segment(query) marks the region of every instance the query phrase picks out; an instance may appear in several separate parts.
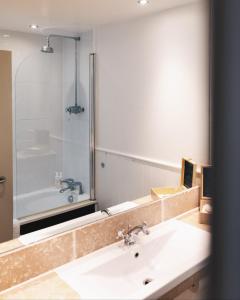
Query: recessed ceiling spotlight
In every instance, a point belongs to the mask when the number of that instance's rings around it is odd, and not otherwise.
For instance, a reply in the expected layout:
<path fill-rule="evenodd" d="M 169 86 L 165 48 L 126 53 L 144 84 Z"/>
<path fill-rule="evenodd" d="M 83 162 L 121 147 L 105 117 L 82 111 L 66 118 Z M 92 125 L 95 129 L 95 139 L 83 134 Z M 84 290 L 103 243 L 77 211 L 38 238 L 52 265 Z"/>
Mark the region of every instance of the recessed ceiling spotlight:
<path fill-rule="evenodd" d="M 11 36 L 8 34 L 3 34 L 2 37 L 5 38 L 9 38 Z"/>
<path fill-rule="evenodd" d="M 149 4 L 149 0 L 138 0 L 137 3 L 142 6 L 144 6 L 148 4 Z"/>
<path fill-rule="evenodd" d="M 35 30 L 37 30 L 39 27 L 40 26 L 36 24 L 33 24 L 29 25 L 30 29 Z"/>

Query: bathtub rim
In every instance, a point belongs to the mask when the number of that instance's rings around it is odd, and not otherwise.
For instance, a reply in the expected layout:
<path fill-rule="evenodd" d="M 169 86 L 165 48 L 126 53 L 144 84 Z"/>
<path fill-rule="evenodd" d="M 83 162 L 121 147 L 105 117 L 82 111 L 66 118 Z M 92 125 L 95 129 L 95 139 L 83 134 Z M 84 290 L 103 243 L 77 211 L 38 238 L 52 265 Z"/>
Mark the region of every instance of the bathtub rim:
<path fill-rule="evenodd" d="M 58 208 L 48 210 L 48 211 L 43 212 L 35 214 L 30 215 L 25 217 L 17 218 L 16 219 L 20 226 L 31 222 L 36 221 L 50 217 L 66 212 L 68 212 L 76 209 L 85 207 L 89 205 L 93 205 L 93 204 L 97 205 L 97 201 L 96 200 L 86 199 L 88 200 L 83 200 L 83 201 L 71 204 L 67 204 Z M 90 194 L 89 197 L 90 199 Z"/>

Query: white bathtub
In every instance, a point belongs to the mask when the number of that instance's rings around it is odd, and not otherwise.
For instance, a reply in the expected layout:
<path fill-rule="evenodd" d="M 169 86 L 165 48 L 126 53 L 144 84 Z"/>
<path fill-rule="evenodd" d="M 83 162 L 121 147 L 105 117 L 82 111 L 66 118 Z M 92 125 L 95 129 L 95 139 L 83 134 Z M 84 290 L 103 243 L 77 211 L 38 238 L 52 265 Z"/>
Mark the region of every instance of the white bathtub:
<path fill-rule="evenodd" d="M 15 214 L 14 218 L 17 219 L 36 214 L 44 212 L 64 206 L 69 205 L 68 198 L 71 194 L 70 190 L 63 193 L 63 194 L 59 193 L 59 190 L 54 187 L 51 188 L 43 189 L 39 191 L 29 193 L 20 195 L 14 197 L 14 208 Z M 90 199 L 89 194 L 81 194 L 83 195 L 78 195 L 78 199 L 72 203 L 79 203 L 86 200 Z"/>

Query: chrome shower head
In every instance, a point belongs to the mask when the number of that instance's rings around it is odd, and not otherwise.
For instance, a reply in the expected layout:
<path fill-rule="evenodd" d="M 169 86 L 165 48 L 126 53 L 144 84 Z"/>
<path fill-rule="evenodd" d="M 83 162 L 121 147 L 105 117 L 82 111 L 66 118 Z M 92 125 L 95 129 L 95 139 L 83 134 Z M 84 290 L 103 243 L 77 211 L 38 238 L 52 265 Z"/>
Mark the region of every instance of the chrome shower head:
<path fill-rule="evenodd" d="M 47 40 L 47 44 L 45 45 L 41 48 L 41 52 L 46 53 L 54 53 L 54 49 L 50 46 L 50 39 L 48 35 Z"/>
<path fill-rule="evenodd" d="M 51 47 L 47 45 L 45 45 L 41 48 L 41 52 L 46 53 L 54 53 L 54 49 Z"/>

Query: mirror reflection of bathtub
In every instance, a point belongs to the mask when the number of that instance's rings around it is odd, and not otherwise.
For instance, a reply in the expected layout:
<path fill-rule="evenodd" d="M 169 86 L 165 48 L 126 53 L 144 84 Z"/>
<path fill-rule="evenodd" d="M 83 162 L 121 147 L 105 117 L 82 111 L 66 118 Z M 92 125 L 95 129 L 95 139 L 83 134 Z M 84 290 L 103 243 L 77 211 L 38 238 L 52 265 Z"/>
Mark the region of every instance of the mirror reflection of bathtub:
<path fill-rule="evenodd" d="M 13 75 L 15 112 L 14 141 L 14 231 L 14 237 L 60 223 L 60 215 L 63 222 L 95 212 L 96 208 L 96 201 L 90 199 L 95 199 L 93 182 L 94 172 L 93 164 L 94 156 L 92 141 L 94 137 L 94 128 L 91 123 L 94 115 L 94 86 L 93 81 L 95 56 L 92 50 L 92 36 L 89 32 L 84 35 L 85 39 L 66 38 L 62 36 L 54 36 L 51 40 L 51 45 L 54 50 L 51 54 L 40 52 L 39 44 L 44 42 L 40 35 L 35 47 L 21 56 L 17 62 L 13 61 L 15 70 Z M 66 109 L 75 104 L 82 107 L 81 113 L 69 113 Z M 74 184 L 68 187 L 63 181 L 68 178 L 72 178 Z M 29 46 L 29 42 L 26 36 L 19 34 L 21 41 Z M 24 225 L 26 230 L 21 230 Z M 61 188 L 64 192 L 60 193 Z"/>
<path fill-rule="evenodd" d="M 59 193 L 58 189 L 54 187 L 44 189 L 34 192 L 24 194 L 17 196 L 18 205 L 17 210 L 15 213 L 15 218 L 21 218 L 32 215 L 37 214 L 54 209 L 64 206 L 69 205 L 68 197 L 71 195 L 71 191 L 67 191 L 64 193 Z M 79 196 L 78 194 L 76 200 L 73 204 L 82 202 L 90 199 L 90 195 L 85 193 Z M 16 201 L 16 196 L 13 200 Z"/>
<path fill-rule="evenodd" d="M 48 145 L 39 144 L 33 147 L 28 147 L 17 152 L 17 166 L 16 173 L 18 177 L 16 189 L 17 192 L 14 198 L 14 237 L 53 225 L 58 224 L 59 214 L 66 220 L 82 216 L 95 211 L 95 201 L 90 201 L 90 196 L 84 183 L 83 192 L 80 195 L 80 191 L 77 188 L 73 190 L 66 190 L 62 193 L 59 191 L 65 186 L 60 184 L 60 179 L 57 187 L 54 181 L 55 170 L 57 169 L 57 156 L 56 151 L 49 149 Z M 75 213 L 70 213 L 72 209 L 76 209 Z"/>
<path fill-rule="evenodd" d="M 60 194 L 59 189 L 52 187 L 37 191 L 20 195 L 14 198 L 15 209 L 14 214 L 14 238 L 17 238 L 21 235 L 26 234 L 52 226 L 93 213 L 96 211 L 96 207 L 97 201 L 91 200 L 89 194 L 84 193 L 80 195 L 75 193 L 73 203 L 69 203 L 69 197 L 75 192 L 67 191 Z M 15 204 L 16 201 L 18 205 Z"/>

